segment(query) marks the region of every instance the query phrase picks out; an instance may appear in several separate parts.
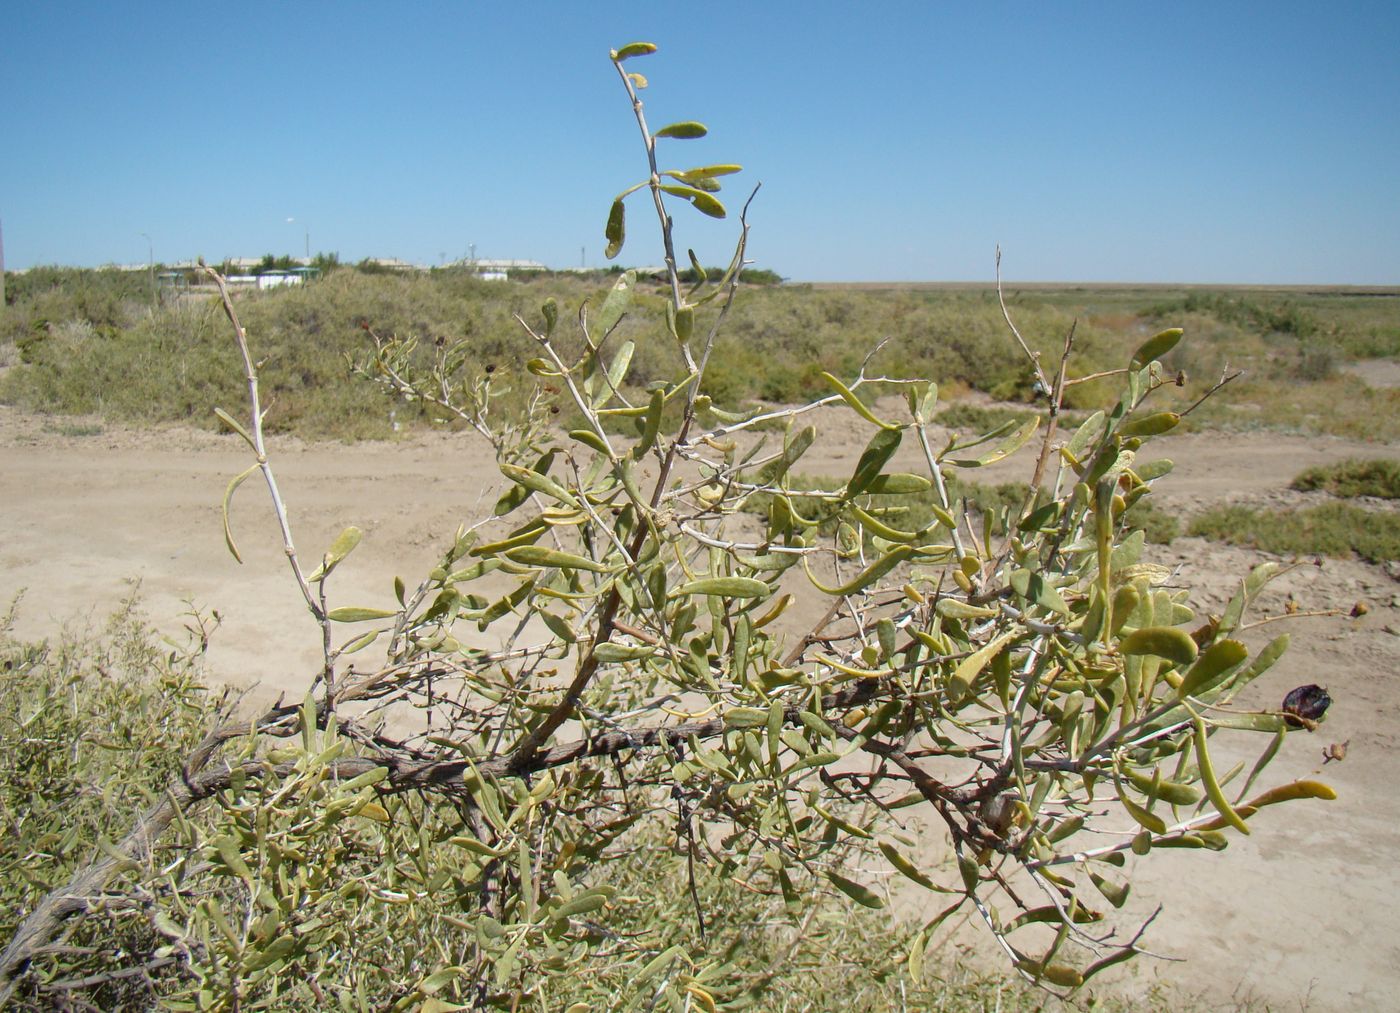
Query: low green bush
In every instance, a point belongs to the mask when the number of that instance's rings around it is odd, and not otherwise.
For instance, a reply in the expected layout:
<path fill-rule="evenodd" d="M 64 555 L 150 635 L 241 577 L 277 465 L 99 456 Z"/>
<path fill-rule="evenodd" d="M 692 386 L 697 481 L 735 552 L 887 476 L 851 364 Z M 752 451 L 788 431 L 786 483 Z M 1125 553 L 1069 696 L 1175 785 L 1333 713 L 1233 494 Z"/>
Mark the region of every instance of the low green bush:
<path fill-rule="evenodd" d="M 1189 534 L 1227 543 L 1279 554 L 1319 554 L 1337 557 L 1356 556 L 1369 562 L 1378 563 L 1400 559 L 1400 514 L 1370 511 L 1346 503 L 1328 503 L 1319 506 L 1293 510 L 1266 510 L 1240 506 L 1217 507 L 1195 517 L 1190 523 Z"/>
<path fill-rule="evenodd" d="M 1388 499 L 1400 499 L 1400 461 L 1376 459 L 1367 460 L 1348 459 L 1336 464 L 1320 466 L 1305 470 L 1294 479 L 1290 487 L 1300 491 L 1324 491 L 1341 498 L 1374 497 Z"/>
<path fill-rule="evenodd" d="M 385 800 L 392 828 L 372 817 L 335 815 L 335 792 L 306 792 L 321 769 L 302 751 L 301 770 L 231 792 L 182 820 L 173 840 L 109 885 L 110 907 L 84 917 L 62 945 L 38 959 L 9 1009 L 202 1009 L 238 994 L 237 1006 L 288 1010 L 377 1006 L 413 990 L 435 965 L 458 963 L 478 947 L 481 933 L 462 930 L 463 919 L 477 920 L 478 895 L 460 887 L 472 853 L 443 843 L 470 830 L 461 810 L 412 797 Z M 207 627 L 194 623 L 191 643 L 176 647 L 143 624 L 131 599 L 99 631 L 33 644 L 8 633 L 13 615 L 0 619 L 0 898 L 0 938 L 8 939 L 39 897 L 61 884 L 100 844 L 126 832 L 117 814 L 143 809 L 157 799 L 227 703 L 202 686 L 201 652 Z M 886 914 L 852 908 L 830 897 L 809 906 L 800 922 L 785 914 L 783 897 L 755 893 L 730 878 L 706 875 L 696 882 L 710 952 L 723 954 L 722 973 L 698 984 L 729 1008 L 883 1010 L 906 1004 L 957 1011 L 1040 1009 L 1044 993 L 949 961 L 921 984 L 910 980 Z M 579 1001 L 601 1009 L 632 989 L 637 972 L 658 952 L 695 945 L 700 932 L 673 836 L 661 828 L 630 839 L 625 857 L 606 866 L 615 900 L 589 917 L 590 930 L 617 939 L 611 960 L 572 980 L 554 975 L 540 1000 L 559 1010 Z M 278 886 L 258 895 L 224 862 L 225 841 L 258 835 L 256 871 Z M 257 974 L 258 950 L 276 944 L 282 956 L 273 974 Z M 333 891 L 317 887 L 318 866 L 336 869 Z M 830 974 L 834 953 L 847 971 L 836 989 Z M 132 975 L 131 954 L 144 954 L 146 972 Z M 505 1000 L 487 985 L 481 994 L 493 1006 Z M 333 734 L 316 745 L 346 750 Z M 586 862 L 587 842 L 579 842 L 578 869 Z M 277 944 L 301 937 L 318 946 Z M 283 758 L 274 751 L 260 754 L 266 764 Z M 138 901 L 117 903 L 120 889 Z M 340 889 L 367 880 L 370 888 Z"/>

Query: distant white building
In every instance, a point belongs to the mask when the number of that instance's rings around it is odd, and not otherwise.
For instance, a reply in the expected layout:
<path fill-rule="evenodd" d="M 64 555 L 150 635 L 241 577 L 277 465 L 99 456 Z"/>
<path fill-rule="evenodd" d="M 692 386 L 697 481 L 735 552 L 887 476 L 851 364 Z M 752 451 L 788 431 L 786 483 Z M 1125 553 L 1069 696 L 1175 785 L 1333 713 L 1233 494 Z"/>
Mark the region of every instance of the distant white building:
<path fill-rule="evenodd" d="M 548 270 L 546 265 L 538 261 L 522 259 L 464 259 L 451 263 L 450 267 L 467 269 L 483 280 L 496 281 L 508 280 L 510 272 L 539 272 Z"/>
<path fill-rule="evenodd" d="M 304 281 L 302 274 L 286 271 L 272 271 L 257 275 L 257 287 L 259 291 L 293 285 L 301 285 Z"/>

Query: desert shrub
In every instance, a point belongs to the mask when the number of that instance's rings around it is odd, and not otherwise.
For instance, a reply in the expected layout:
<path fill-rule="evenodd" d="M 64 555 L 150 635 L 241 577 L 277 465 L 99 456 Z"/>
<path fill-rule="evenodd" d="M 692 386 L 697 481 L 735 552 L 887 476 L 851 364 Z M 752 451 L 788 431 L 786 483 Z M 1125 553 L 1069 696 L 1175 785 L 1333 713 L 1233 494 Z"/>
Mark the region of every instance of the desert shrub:
<path fill-rule="evenodd" d="M 684 289 L 676 272 L 673 209 L 727 216 L 720 194 L 738 165 L 667 166 L 707 130 L 690 120 L 648 129 L 631 60 L 656 49 L 638 42 L 610 54 L 645 144 L 646 172 L 614 200 L 604 229 L 610 258 L 625 244 L 627 202 L 654 210 L 669 266 L 664 288 L 625 272 L 577 314 L 550 297 L 516 320 L 533 355 L 508 377 L 482 368 L 469 341 L 437 340 L 427 315 L 397 333 L 371 329 L 353 367 L 393 398 L 476 431 L 493 446 L 505 488 L 489 516 L 465 523 L 421 581 L 388 580 L 378 602 L 331 605 L 331 577 L 362 537 L 352 525 L 318 555 L 300 555 L 266 447 L 253 321 L 264 303 L 236 301 L 214 273 L 246 392 L 241 419 L 219 407 L 253 458 L 225 495 L 225 538 L 238 555 L 226 505 L 244 480 L 261 472 L 323 654 L 307 698 L 213 730 L 149 799 L 130 830 L 30 907 L 0 961 L 4 994 L 43 999 L 87 987 L 85 956 L 47 946 L 68 924 L 91 925 L 94 910 L 127 912 L 148 938 L 123 942 L 124 973 L 169 969 L 162 999 L 177 1008 L 566 1008 L 573 1002 L 628 1008 L 833 1005 L 790 971 L 840 961 L 862 1003 L 904 1002 L 939 976 L 934 938 L 960 912 L 978 920 L 1019 977 L 1062 995 L 1137 952 L 1152 916 L 1127 907 L 1126 857 L 1171 847 L 1223 851 L 1262 806 L 1335 795 L 1317 781 L 1255 787 L 1292 727 L 1281 712 L 1241 710 L 1232 700 L 1281 656 L 1286 636 L 1253 652 L 1234 636 L 1275 567 L 1247 574 L 1220 616 L 1199 621 L 1167 568 L 1142 560 L 1145 533 L 1129 523 L 1171 465 L 1139 462 L 1141 445 L 1178 425 L 1182 414 L 1158 408 L 1174 381 L 1161 365 L 1183 336 L 1169 327 L 1096 370 L 1071 371 L 1070 329 L 1030 327 L 1019 364 L 981 371 L 1041 390 L 1041 413 L 934 447 L 929 438 L 938 389 L 862 337 L 813 348 L 816 336 L 855 326 L 849 305 L 822 298 L 797 305 L 792 350 L 818 364 L 824 403 L 842 403 L 869 439 L 851 474 L 806 488 L 791 478 L 821 435 L 804 418 L 818 402 L 735 414 L 703 391 L 717 335 L 730 325 L 749 229 L 743 212 L 731 267 L 714 284 Z M 970 524 L 953 480 L 1026 449 L 1036 462 L 1026 487 L 986 492 L 981 525 Z M 1219 734 L 1261 734 L 1259 759 L 1244 779 L 1217 775 L 1210 741 Z M 1095 375 L 1117 388 L 1107 407 L 1064 426 L 1068 377 Z M 628 379 L 643 344 L 665 345 L 675 367 L 641 388 Z M 916 895 L 922 922 L 906 930 L 887 913 L 898 890 Z M 889 470 L 904 440 L 921 452 L 917 473 Z M 523 414 L 500 414 L 504 383 L 523 400 Z M 561 401 L 580 419 L 571 431 L 550 426 Z M 903 395 L 894 407 L 867 398 L 873 388 Z"/>
<path fill-rule="evenodd" d="M 1400 514 L 1366 510 L 1347 503 L 1326 503 L 1319 506 L 1287 510 L 1261 509 L 1235 505 L 1213 508 L 1191 519 L 1188 534 L 1283 555 L 1318 554 L 1345 558 L 1354 555 L 1369 562 L 1380 563 L 1400 559 Z"/>
<path fill-rule="evenodd" d="M 1308 434 L 1328 434 L 1363 441 L 1393 442 L 1400 438 L 1400 388 L 1371 388 L 1357 377 L 1341 374 L 1314 383 L 1286 382 L 1270 377 L 1259 377 L 1247 374 L 1231 388 L 1238 400 L 1209 402 L 1192 418 L 1195 425 L 1227 430 L 1267 430 Z"/>
<path fill-rule="evenodd" d="M 1374 497 L 1388 499 L 1400 499 L 1400 463 L 1393 460 L 1375 459 L 1366 460 L 1348 459 L 1337 463 L 1307 469 L 1294 478 L 1290 487 L 1300 491 L 1324 491 L 1341 498 Z"/>
<path fill-rule="evenodd" d="M 456 937 L 469 953 L 481 936 L 462 933 L 460 918 L 476 913 L 476 894 L 462 888 L 474 854 L 448 842 L 471 829 L 455 808 L 431 806 L 413 795 L 336 811 L 340 795 L 315 789 L 319 766 L 301 740 L 282 747 L 275 759 L 298 761 L 188 814 L 177 832 L 117 883 L 139 884 L 134 903 L 93 912 L 66 941 L 77 965 L 62 953 L 44 959 L 14 1006 L 56 1008 L 75 1001 L 104 1009 L 199 1006 L 231 975 L 242 980 L 241 1001 L 289 1009 L 341 1007 L 356 995 L 385 995 L 420 976 L 421 955 Z M 0 931 L 8 939 L 39 897 L 63 883 L 102 839 L 114 839 L 113 814 L 143 808 L 156 798 L 225 707 L 225 698 L 203 688 L 200 657 L 212 624 L 194 622 L 190 641 L 175 648 L 143 624 L 132 598 L 100 630 L 33 644 L 9 636 L 9 617 L 0 621 L 0 812 L 7 832 L 0 846 Z M 886 1009 L 902 1001 L 979 1011 L 993 994 L 1004 1009 L 1039 1009 L 1042 999 L 995 976 L 951 966 L 922 984 L 908 980 L 881 915 L 825 900 L 793 920 L 780 896 L 755 895 L 729 879 L 706 876 L 695 884 L 706 918 L 706 946 L 728 956 L 720 974 L 698 980 L 729 1006 Z M 625 854 L 607 867 L 612 903 L 592 913 L 589 929 L 626 941 L 594 975 L 551 982 L 551 1002 L 611 1005 L 653 954 L 697 944 L 697 931 L 685 869 L 672 829 L 658 824 L 631 840 Z M 229 839 L 243 841 L 252 831 L 250 875 L 274 874 L 276 898 L 254 895 L 225 857 Z M 250 916 L 254 925 L 244 938 L 198 938 L 202 918 L 233 925 Z M 828 972 L 835 952 L 852 974 L 835 997 Z M 331 729 L 308 742 L 321 752 L 349 746 Z M 335 867 L 335 892 L 314 887 L 316 867 Z M 269 947 L 282 954 L 270 976 L 254 966 Z M 325 953 L 278 943 L 309 933 Z M 147 954 L 145 974 L 131 974 L 129 954 Z M 296 836 L 295 847 L 282 847 L 298 824 L 312 824 Z M 363 891 L 342 889 L 357 880 L 376 885 Z M 275 923 L 257 917 L 259 910 L 277 912 Z M 317 921 L 335 926 L 333 933 L 316 933 Z M 587 855 L 577 853 L 573 868 L 584 868 Z M 355 957 L 343 961 L 327 943 Z"/>
<path fill-rule="evenodd" d="M 10 635 L 14 609 L 0 623 L 0 815 L 5 831 L 0 844 L 0 933 L 8 940 L 45 894 L 67 882 L 91 857 L 98 844 L 121 838 L 131 815 L 150 806 L 222 713 L 223 698 L 201 685 L 199 662 L 209 623 L 193 616 L 190 644 L 177 647 L 162 642 L 138 619 L 132 598 L 98 632 L 65 636 L 55 642 L 27 643 Z M 82 975 L 125 969 L 130 953 L 152 953 L 162 942 L 141 910 L 143 900 L 139 888 L 130 903 L 98 907 L 65 942 L 82 955 Z M 117 977 L 95 983 L 86 995 L 102 1009 L 144 1005 L 154 994 L 142 977 Z M 122 874 L 120 882 L 132 889 L 140 879 Z M 64 961 L 52 965 L 58 978 Z"/>
<path fill-rule="evenodd" d="M 1149 308 L 1148 313 L 1160 317 L 1177 315 L 1181 313 L 1206 313 L 1224 322 L 1236 324 L 1257 332 L 1284 334 L 1306 338 L 1328 333 L 1329 328 L 1317 315 L 1289 297 L 1281 299 L 1249 295 L 1203 291 L 1193 291 L 1178 299 L 1166 301 Z"/>

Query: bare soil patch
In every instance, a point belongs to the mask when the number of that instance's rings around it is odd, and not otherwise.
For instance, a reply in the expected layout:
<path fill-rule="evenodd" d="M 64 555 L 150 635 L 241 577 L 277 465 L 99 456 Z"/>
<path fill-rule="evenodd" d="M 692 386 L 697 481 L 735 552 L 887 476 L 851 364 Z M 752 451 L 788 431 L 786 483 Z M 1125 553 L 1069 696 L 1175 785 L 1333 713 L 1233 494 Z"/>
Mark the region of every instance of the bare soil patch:
<path fill-rule="evenodd" d="M 1343 371 L 1358 377 L 1369 386 L 1377 388 L 1391 388 L 1400 387 L 1400 361 L 1392 359 L 1373 359 L 1347 363 L 1340 367 Z"/>
<path fill-rule="evenodd" d="M 1331 559 L 1294 570 L 1274 586 L 1266 609 L 1277 615 L 1290 599 L 1303 611 L 1367 602 L 1365 617 L 1289 621 L 1293 650 L 1253 691 L 1257 703 L 1274 705 L 1295 685 L 1314 682 L 1327 686 L 1336 704 L 1317 734 L 1293 736 L 1267 778 L 1274 782 L 1317 774 L 1338 788 L 1340 799 L 1267 811 L 1255 819 L 1256 832 L 1220 855 L 1182 852 L 1151 856 L 1134 888 L 1135 903 L 1147 914 L 1158 900 L 1167 906 L 1146 943 L 1186 963 L 1140 960 L 1116 987 L 1135 989 L 1161 980 L 1195 998 L 1200 1008 L 1230 1008 L 1247 999 L 1278 1009 L 1341 1010 L 1391 1008 L 1400 952 L 1400 792 L 1400 586 L 1383 567 Z M 239 566 L 224 548 L 219 505 L 229 479 L 251 462 L 237 438 L 190 430 L 135 431 L 92 420 L 48 419 L 0 407 L 0 598 L 28 588 L 17 633 L 33 637 L 51 635 L 64 624 L 99 622 L 138 582 L 146 613 L 159 628 L 175 631 L 187 602 L 219 612 L 222 622 L 209 653 L 214 674 L 261 700 L 304 692 L 319 660 L 318 632 L 288 575 L 272 510 L 256 477 L 240 490 L 233 512 L 234 532 L 245 561 Z M 488 449 L 473 435 L 431 434 L 392 443 L 344 445 L 273 439 L 270 448 L 302 553 L 313 560 L 347 523 L 365 529 L 364 543 L 338 571 L 330 590 L 336 604 L 391 607 L 395 573 L 413 581 L 426 571 L 460 522 L 489 512 L 497 474 Z M 1400 457 L 1400 449 L 1317 437 L 1194 434 L 1161 441 L 1157 452 L 1176 461 L 1176 472 L 1161 484 L 1160 499 L 1189 511 L 1224 501 L 1289 502 L 1288 483 L 1300 469 L 1349 457 Z M 1154 550 L 1197 588 L 1197 612 L 1217 612 L 1260 555 L 1188 538 Z M 811 474 L 848 474 L 870 432 L 847 411 L 817 418 L 823 438 L 802 467 Z M 1025 464 L 1014 462 L 971 477 L 998 481 L 1024 474 Z M 1346 760 L 1321 770 L 1324 745 L 1349 741 Z M 918 460 L 912 439 L 896 464 L 913 469 Z M 1260 643 L 1286 624 L 1272 622 L 1250 634 Z M 977 941 L 958 932 L 946 944 L 953 950 Z"/>

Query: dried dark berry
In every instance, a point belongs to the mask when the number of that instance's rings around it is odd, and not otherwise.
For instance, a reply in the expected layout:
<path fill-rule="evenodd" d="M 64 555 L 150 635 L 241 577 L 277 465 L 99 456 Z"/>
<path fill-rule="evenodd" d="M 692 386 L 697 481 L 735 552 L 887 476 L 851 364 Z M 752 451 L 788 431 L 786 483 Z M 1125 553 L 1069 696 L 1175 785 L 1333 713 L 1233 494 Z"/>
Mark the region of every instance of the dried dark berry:
<path fill-rule="evenodd" d="M 497 368 L 495 364 L 487 364 L 484 369 L 487 374 L 491 374 L 495 372 L 496 368 Z"/>
<path fill-rule="evenodd" d="M 1288 693 L 1284 699 L 1282 708 L 1287 722 L 1292 727 L 1307 727 L 1320 720 L 1333 702 L 1325 689 L 1314 684 L 1297 687 Z"/>

